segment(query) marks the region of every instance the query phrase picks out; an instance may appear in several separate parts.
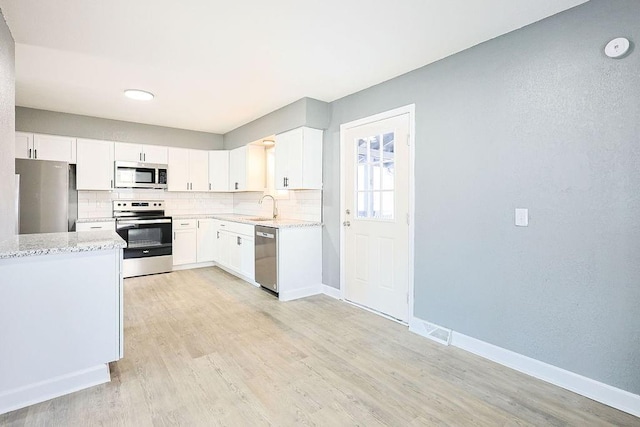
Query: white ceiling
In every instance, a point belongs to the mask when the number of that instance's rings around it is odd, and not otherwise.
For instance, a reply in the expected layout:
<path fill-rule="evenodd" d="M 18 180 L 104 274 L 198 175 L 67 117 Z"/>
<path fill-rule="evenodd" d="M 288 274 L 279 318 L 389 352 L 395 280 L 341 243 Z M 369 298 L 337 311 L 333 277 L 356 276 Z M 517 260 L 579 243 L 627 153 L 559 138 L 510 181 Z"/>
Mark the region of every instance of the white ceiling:
<path fill-rule="evenodd" d="M 303 97 L 310 97 L 329 102 L 399 75 L 584 2 L 585 0 L 312 0 L 120 0 L 98 1 L 76 0 L 0 0 L 0 6 L 16 41 L 16 105 L 108 118 L 218 133 L 224 133 Z M 144 103 L 129 100 L 123 96 L 123 89 L 140 88 L 156 93 L 155 101 Z"/>

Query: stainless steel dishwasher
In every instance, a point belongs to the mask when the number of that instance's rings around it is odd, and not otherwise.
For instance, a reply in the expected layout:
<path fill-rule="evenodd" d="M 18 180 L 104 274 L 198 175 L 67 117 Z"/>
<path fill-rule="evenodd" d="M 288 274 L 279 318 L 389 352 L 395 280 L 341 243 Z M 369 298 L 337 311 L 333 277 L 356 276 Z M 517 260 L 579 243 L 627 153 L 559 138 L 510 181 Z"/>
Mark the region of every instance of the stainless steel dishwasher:
<path fill-rule="evenodd" d="M 256 226 L 255 247 L 255 279 L 258 284 L 267 289 L 276 293 L 279 293 L 278 282 L 278 228 L 262 226 Z"/>

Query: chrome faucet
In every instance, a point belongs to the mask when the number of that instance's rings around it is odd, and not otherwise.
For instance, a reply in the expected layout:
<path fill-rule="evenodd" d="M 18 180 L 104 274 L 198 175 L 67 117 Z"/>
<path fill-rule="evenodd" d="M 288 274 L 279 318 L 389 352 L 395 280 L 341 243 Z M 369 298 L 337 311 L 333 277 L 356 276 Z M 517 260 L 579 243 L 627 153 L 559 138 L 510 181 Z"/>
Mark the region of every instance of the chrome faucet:
<path fill-rule="evenodd" d="M 270 197 L 273 201 L 273 207 L 272 218 L 275 219 L 277 218 L 278 214 L 277 206 L 277 202 L 275 198 L 271 195 L 268 194 L 264 195 L 263 195 L 259 202 L 259 204 L 262 204 L 264 199 L 268 197 Z"/>

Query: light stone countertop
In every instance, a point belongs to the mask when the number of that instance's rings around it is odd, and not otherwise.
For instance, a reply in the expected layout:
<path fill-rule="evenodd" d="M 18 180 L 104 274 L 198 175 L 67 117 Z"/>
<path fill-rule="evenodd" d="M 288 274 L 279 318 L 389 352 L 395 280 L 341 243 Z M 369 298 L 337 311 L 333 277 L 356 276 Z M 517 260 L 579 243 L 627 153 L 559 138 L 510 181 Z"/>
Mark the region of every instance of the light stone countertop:
<path fill-rule="evenodd" d="M 126 242 L 114 231 L 106 230 L 104 231 L 88 231 L 64 233 L 43 233 L 18 235 L 0 242 L 0 259 L 24 257 L 52 254 L 80 252 L 104 250 L 122 248 L 126 248 Z"/>
<path fill-rule="evenodd" d="M 76 223 L 84 223 L 103 222 L 111 222 L 116 220 L 112 217 L 99 217 L 97 218 L 80 218 L 76 220 Z"/>
<path fill-rule="evenodd" d="M 176 220 L 199 219 L 215 219 L 234 222 L 278 228 L 314 227 L 322 227 L 322 222 L 307 221 L 291 219 L 278 219 L 274 220 L 270 219 L 259 221 L 255 220 L 255 218 L 266 218 L 254 215 L 226 214 L 211 214 L 209 215 L 180 215 L 172 216 L 172 218 Z"/>

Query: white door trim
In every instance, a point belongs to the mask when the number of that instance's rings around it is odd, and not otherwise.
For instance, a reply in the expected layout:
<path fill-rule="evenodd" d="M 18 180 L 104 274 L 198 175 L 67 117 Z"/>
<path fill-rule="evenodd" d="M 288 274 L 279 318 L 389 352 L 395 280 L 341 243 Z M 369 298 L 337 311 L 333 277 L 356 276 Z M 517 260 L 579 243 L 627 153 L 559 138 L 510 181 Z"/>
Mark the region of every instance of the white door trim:
<path fill-rule="evenodd" d="M 408 264 L 408 291 L 409 295 L 408 308 L 408 319 L 412 319 L 414 314 L 414 246 L 415 224 L 415 109 L 415 103 L 371 116 L 346 123 L 340 125 L 340 243 L 340 298 L 345 301 L 345 270 L 344 266 L 345 258 L 345 230 L 342 224 L 345 219 L 345 197 L 346 193 L 345 184 L 345 167 L 346 163 L 345 154 L 345 142 L 344 138 L 346 130 L 356 127 L 409 113 L 409 213 L 410 219 L 409 223 L 408 250 L 409 257 Z"/>

